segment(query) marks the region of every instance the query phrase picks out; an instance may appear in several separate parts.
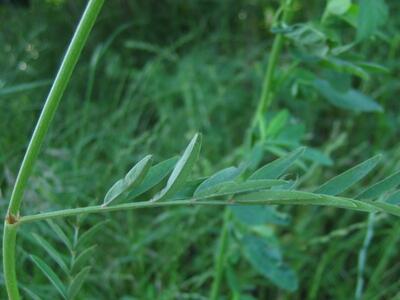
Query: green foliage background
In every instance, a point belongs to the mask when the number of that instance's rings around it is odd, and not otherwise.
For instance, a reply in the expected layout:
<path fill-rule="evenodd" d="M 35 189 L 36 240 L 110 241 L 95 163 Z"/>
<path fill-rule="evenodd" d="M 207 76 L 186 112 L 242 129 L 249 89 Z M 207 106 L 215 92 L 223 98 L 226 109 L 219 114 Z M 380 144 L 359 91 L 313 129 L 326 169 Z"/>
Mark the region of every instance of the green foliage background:
<path fill-rule="evenodd" d="M 35 212 L 101 203 L 109 187 L 147 153 L 152 153 L 156 162 L 180 153 L 195 132 L 203 132 L 203 144 L 201 157 L 194 170 L 194 175 L 205 176 L 242 161 L 250 151 L 243 144 L 257 104 L 274 34 L 269 29 L 285 31 L 286 27 L 273 25 L 273 17 L 280 1 L 237 0 L 215 1 L 149 1 L 119 0 L 106 3 L 71 80 L 26 193 L 23 212 Z M 290 25 L 299 24 L 288 33 L 274 79 L 275 101 L 265 117 L 267 121 L 284 119 L 283 125 L 271 130 L 262 161 L 267 162 L 299 145 L 305 145 L 319 152 L 293 169 L 305 189 L 312 189 L 327 179 L 377 153 L 384 153 L 382 166 L 363 183 L 373 183 L 398 169 L 400 154 L 398 143 L 400 123 L 398 98 L 399 92 L 400 3 L 387 0 L 381 15 L 375 16 L 360 10 L 368 24 L 351 22 L 351 15 L 331 16 L 338 12 L 326 10 L 326 1 L 295 1 L 294 15 Z M 91 271 L 77 299 L 207 299 L 212 279 L 213 264 L 223 217 L 222 208 L 181 207 L 115 213 L 87 245 L 98 245 L 92 257 Z M 307 207 L 279 207 L 290 219 L 290 225 L 267 224 L 253 228 L 271 245 L 278 245 L 286 263 L 296 271 L 300 284 L 295 292 L 284 291 L 258 273 L 240 253 L 237 244 L 231 243 L 227 254 L 228 260 L 220 299 L 229 299 L 238 294 L 240 299 L 350 299 L 355 294 L 358 255 L 363 246 L 368 218 L 363 214 L 338 209 Z M 60 61 L 84 6 L 84 1 L 37 1 L 28 9 L 0 6 L 0 213 L 4 215 L 17 171 L 35 122 Z M 394 299 L 398 297 L 400 267 L 397 263 L 400 227 L 398 219 L 381 214 L 375 217 L 373 240 L 368 249 L 365 271 L 364 299 Z M 71 254 L 44 223 L 25 227 L 19 239 L 19 268 L 27 271 L 19 275 L 24 287 L 55 300 L 58 293 L 32 262 L 28 255 L 45 256 L 43 249 L 35 242 L 33 233 L 40 233 L 66 258 Z M 338 93 L 348 91 L 350 87 L 377 104 L 383 110 L 347 103 L 347 108 L 338 107 Z M 74 231 L 83 232 L 103 220 L 104 216 L 91 216 L 84 219 L 71 218 L 59 224 L 71 238 Z M 335 56 L 331 52 L 354 42 L 358 42 L 342 55 Z M 375 17 L 379 29 L 369 34 L 360 30 L 373 23 Z M 304 30 L 304 23 L 319 34 L 315 35 L 300 35 L 298 30 Z M 6 298 L 0 273 L 0 298 Z M 356 194 L 364 188 L 362 183 L 351 191 Z M 361 0 L 355 4 L 372 5 L 366 0 Z M 363 66 L 361 62 L 373 63 L 380 66 Z M 377 7 L 372 12 L 381 12 L 383 7 Z"/>

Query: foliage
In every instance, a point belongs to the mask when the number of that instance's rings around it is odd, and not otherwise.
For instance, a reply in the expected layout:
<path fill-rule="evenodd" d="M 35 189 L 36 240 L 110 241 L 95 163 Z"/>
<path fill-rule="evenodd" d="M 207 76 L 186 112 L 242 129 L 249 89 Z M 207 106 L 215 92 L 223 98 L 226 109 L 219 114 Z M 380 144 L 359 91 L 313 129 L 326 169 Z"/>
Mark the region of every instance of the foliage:
<path fill-rule="evenodd" d="M 396 1 L 293 1 L 290 19 L 283 23 L 278 1 L 216 1 L 211 3 L 199 1 L 119 1 L 106 3 L 66 92 L 26 190 L 17 245 L 17 268 L 21 292 L 27 299 L 67 297 L 109 299 L 207 299 L 213 280 L 223 228 L 226 232 L 218 299 L 307 299 L 364 297 L 368 299 L 395 298 L 399 289 L 397 259 L 399 221 L 389 214 L 398 214 L 399 193 L 398 107 L 395 96 L 399 91 L 397 54 L 400 43 L 397 15 L 400 7 Z M 33 1 L 29 10 L 2 6 L 0 16 L 6 24 L 0 36 L 0 121 L 0 210 L 4 215 L 22 156 L 52 77 L 83 7 L 84 2 L 68 1 Z M 251 124 L 260 96 L 273 41 L 278 36 L 282 36 L 282 46 L 271 80 L 273 101 L 262 114 L 263 132 Z M 32 222 L 39 212 L 71 214 L 67 219 L 50 222 Z M 173 157 L 196 132 L 202 132 L 202 152 L 198 136 L 179 157 Z M 72 217 L 85 207 L 105 215 L 89 214 L 86 218 Z M 78 247 L 70 246 L 85 236 L 85 232 L 94 232 Z M 3 278 L 0 273 L 0 298 L 5 298 Z M 227 205 L 228 218 L 216 205 Z M 86 262 L 73 265 L 81 254 Z M 358 210 L 373 214 L 366 218 Z M 249 143 L 244 142 L 247 134 L 252 136 Z M 303 204 L 327 205 L 322 208 Z M 141 207 L 155 208 L 137 211 Z"/>

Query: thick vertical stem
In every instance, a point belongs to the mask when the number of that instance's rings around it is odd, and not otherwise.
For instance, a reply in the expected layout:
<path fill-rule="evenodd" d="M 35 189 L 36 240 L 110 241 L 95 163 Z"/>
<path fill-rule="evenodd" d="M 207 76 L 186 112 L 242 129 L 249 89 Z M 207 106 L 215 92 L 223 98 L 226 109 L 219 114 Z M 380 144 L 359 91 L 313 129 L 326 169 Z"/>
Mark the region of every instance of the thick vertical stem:
<path fill-rule="evenodd" d="M 61 98 L 70 79 L 81 52 L 103 4 L 105 0 L 90 0 L 85 10 L 76 30 L 59 69 L 40 116 L 32 136 L 19 171 L 11 197 L 5 222 L 3 237 L 3 263 L 6 288 L 10 299 L 15 300 L 19 299 L 15 266 L 15 253 L 16 233 L 21 203 L 28 180 L 31 174 L 39 152 Z"/>
<path fill-rule="evenodd" d="M 16 300 L 20 299 L 19 294 L 16 277 L 15 260 L 16 237 L 17 231 L 17 226 L 12 224 L 8 224 L 6 220 L 4 227 L 3 244 L 3 261 L 4 277 L 5 285 L 7 289 L 8 296 L 10 300 Z"/>

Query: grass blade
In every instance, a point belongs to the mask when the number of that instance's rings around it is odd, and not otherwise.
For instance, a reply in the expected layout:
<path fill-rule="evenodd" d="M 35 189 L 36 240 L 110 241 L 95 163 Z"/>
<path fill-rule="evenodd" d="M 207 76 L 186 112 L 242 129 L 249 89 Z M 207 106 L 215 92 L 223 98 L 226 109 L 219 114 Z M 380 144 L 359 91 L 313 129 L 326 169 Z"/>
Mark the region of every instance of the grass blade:
<path fill-rule="evenodd" d="M 332 195 L 337 195 L 343 192 L 359 181 L 367 175 L 377 164 L 381 158 L 381 155 L 377 155 L 361 163 L 350 169 L 331 179 L 319 187 L 314 193 Z"/>

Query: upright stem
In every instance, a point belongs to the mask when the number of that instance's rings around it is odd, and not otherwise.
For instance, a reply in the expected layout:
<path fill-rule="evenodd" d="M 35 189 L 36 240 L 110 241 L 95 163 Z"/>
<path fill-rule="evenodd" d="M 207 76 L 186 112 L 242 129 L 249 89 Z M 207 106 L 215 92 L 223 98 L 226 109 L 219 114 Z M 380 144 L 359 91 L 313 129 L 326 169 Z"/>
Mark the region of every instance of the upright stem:
<path fill-rule="evenodd" d="M 274 96 L 273 81 L 275 71 L 283 45 L 283 38 L 282 34 L 277 34 L 274 39 L 270 55 L 268 60 L 268 64 L 263 83 L 260 98 L 247 138 L 247 144 L 251 147 L 253 131 L 258 125 L 261 135 L 261 139 L 264 140 L 266 135 L 266 127 L 264 119 L 264 114 L 271 104 Z M 230 210 L 226 208 L 223 226 L 220 236 L 220 242 L 214 267 L 214 275 L 210 298 L 212 300 L 217 300 L 222 278 L 225 261 L 226 251 L 228 247 L 228 229 L 230 217 Z M 288 22 L 290 14 L 290 10 L 293 0 L 283 0 L 282 5 L 277 13 L 277 17 L 282 9 L 283 11 L 282 22 L 284 23 Z"/>
<path fill-rule="evenodd" d="M 6 221 L 4 226 L 3 239 L 3 268 L 5 285 L 7 290 L 8 296 L 10 300 L 16 300 L 20 299 L 19 294 L 16 276 L 15 259 L 15 246 L 16 242 L 17 226 L 14 224 L 10 224 Z"/>
<path fill-rule="evenodd" d="M 283 35 L 278 33 L 275 37 L 273 43 L 270 55 L 269 54 L 267 69 L 264 78 L 263 82 L 262 89 L 259 101 L 253 120 L 251 127 L 251 132 L 258 125 L 262 139 L 264 139 L 266 134 L 266 127 L 264 117 L 266 111 L 272 103 L 274 95 L 273 81 L 276 67 L 277 65 L 282 48 L 284 39 Z M 284 23 L 288 22 L 290 15 L 290 10 L 293 0 L 283 0 L 284 2 L 281 8 L 283 11 L 282 22 Z"/>
<path fill-rule="evenodd" d="M 220 236 L 218 251 L 215 260 L 213 277 L 213 281 L 210 296 L 210 300 L 217 300 L 219 294 L 221 282 L 222 280 L 224 267 L 226 259 L 226 254 L 228 246 L 229 230 L 229 221 L 231 217 L 230 214 L 231 214 L 229 209 L 225 209 L 225 212 L 223 222 L 223 227 L 221 231 Z"/>
<path fill-rule="evenodd" d="M 105 0 L 89 0 L 89 1 L 68 48 L 45 103 L 29 144 L 19 171 L 10 201 L 5 222 L 3 238 L 3 258 L 4 274 L 7 291 L 10 299 L 15 300 L 19 299 L 15 267 L 16 222 L 18 222 L 20 206 L 28 180 L 31 174 L 39 152 L 61 98 L 70 79 L 75 66 L 92 28 L 103 4 Z"/>

